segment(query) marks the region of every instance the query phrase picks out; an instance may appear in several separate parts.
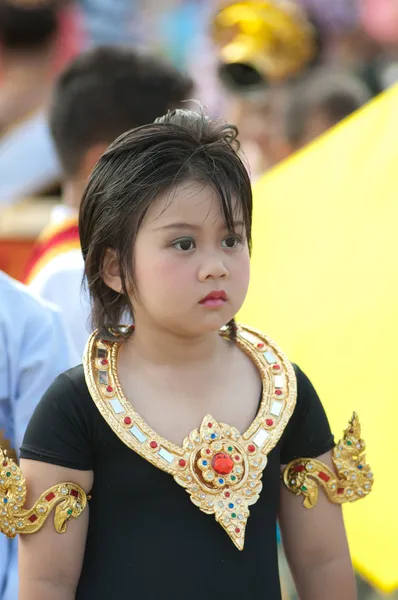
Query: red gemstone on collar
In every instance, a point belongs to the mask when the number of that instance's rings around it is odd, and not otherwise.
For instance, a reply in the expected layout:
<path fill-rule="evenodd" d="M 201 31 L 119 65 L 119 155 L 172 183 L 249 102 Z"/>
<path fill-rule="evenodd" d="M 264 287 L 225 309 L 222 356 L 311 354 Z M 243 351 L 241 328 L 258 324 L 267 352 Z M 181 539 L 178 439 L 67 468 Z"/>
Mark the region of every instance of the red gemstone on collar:
<path fill-rule="evenodd" d="M 266 425 L 270 427 L 271 426 L 273 425 L 273 420 L 271 419 L 266 419 Z"/>
<path fill-rule="evenodd" d="M 113 391 L 113 387 L 111 386 L 107 386 L 106 390 L 108 393 L 112 393 Z"/>
<path fill-rule="evenodd" d="M 252 444 L 248 446 L 248 451 L 251 453 L 255 452 L 256 449 L 254 445 L 253 446 Z"/>
<path fill-rule="evenodd" d="M 214 427 L 213 426 L 213 425 L 210 421 L 208 424 L 209 429 L 210 428 Z"/>
<path fill-rule="evenodd" d="M 344 493 L 345 489 L 344 491 L 344 488 L 338 488 L 337 490 L 337 494 L 341 494 Z"/>
<path fill-rule="evenodd" d="M 282 390 L 278 389 L 276 391 L 275 389 L 275 394 L 279 396 L 282 395 L 283 391 L 282 393 Z"/>
<path fill-rule="evenodd" d="M 45 496 L 45 498 L 49 503 L 54 497 L 55 499 L 55 494 L 52 492 L 51 492 Z"/>
<path fill-rule="evenodd" d="M 5 461 L 1 464 L 5 467 L 8 465 L 7 461 Z"/>
<path fill-rule="evenodd" d="M 156 441 L 151 441 L 150 443 L 150 447 L 154 449 L 157 448 L 158 445 Z"/>
<path fill-rule="evenodd" d="M 206 454 L 211 454 L 211 450 L 209 449 L 207 449 L 206 452 Z"/>
<path fill-rule="evenodd" d="M 74 489 L 71 489 L 70 494 L 72 496 L 76 498 L 78 497 L 78 491 Z"/>
<path fill-rule="evenodd" d="M 33 514 L 27 519 L 32 523 L 33 523 L 38 519 L 37 515 Z"/>
<path fill-rule="evenodd" d="M 325 473 L 321 471 L 321 472 L 318 473 L 318 477 L 324 481 L 324 482 L 328 482 L 330 480 L 330 476 L 329 476 Z"/>
<path fill-rule="evenodd" d="M 225 497 L 229 498 L 230 496 L 230 492 L 226 491 L 225 493 Z"/>
<path fill-rule="evenodd" d="M 275 364 L 274 366 L 273 364 L 273 369 L 276 370 L 280 370 L 281 366 L 280 368 L 280 365 Z"/>
<path fill-rule="evenodd" d="M 179 466 L 184 467 L 186 466 L 186 461 L 184 459 L 180 459 L 179 462 Z"/>
<path fill-rule="evenodd" d="M 235 533 L 239 534 L 241 530 L 239 529 L 241 528 L 235 528 Z"/>
<path fill-rule="evenodd" d="M 292 472 L 297 473 L 305 471 L 305 467 L 302 465 L 297 465 L 292 468 Z"/>
<path fill-rule="evenodd" d="M 126 425 L 130 425 L 132 423 L 132 419 L 129 417 L 125 417 L 124 420 L 124 422 Z"/>
<path fill-rule="evenodd" d="M 228 454 L 222 453 L 217 453 L 213 458 L 212 463 L 212 467 L 215 472 L 219 474 L 224 475 L 231 473 L 233 469 L 234 464 L 232 458 Z"/>
<path fill-rule="evenodd" d="M 109 361 L 106 359 L 102 359 L 101 362 L 101 364 L 105 366 L 106 365 L 108 365 Z"/>
<path fill-rule="evenodd" d="M 258 343 L 257 346 L 259 348 L 263 348 L 265 344 L 263 343 Z"/>

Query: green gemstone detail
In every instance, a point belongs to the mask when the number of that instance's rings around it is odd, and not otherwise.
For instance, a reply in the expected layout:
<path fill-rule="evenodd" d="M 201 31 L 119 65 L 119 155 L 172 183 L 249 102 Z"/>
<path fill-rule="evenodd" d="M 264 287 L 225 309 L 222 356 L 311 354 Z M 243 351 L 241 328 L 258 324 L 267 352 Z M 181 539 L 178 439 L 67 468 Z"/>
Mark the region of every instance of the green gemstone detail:
<path fill-rule="evenodd" d="M 11 472 L 7 472 L 6 475 L 8 477 L 10 477 L 11 476 Z"/>
<path fill-rule="evenodd" d="M 231 518 L 235 519 L 237 515 L 235 514 L 237 513 L 232 513 L 231 516 Z"/>
<path fill-rule="evenodd" d="M 353 443 L 349 440 L 347 440 L 346 444 L 347 442 L 347 445 L 351 446 L 352 444 Z"/>
<path fill-rule="evenodd" d="M 228 449 L 229 452 L 232 452 L 233 451 L 233 447 L 229 446 Z"/>
<path fill-rule="evenodd" d="M 236 480 L 236 476 L 232 475 L 230 479 L 232 480 L 230 481 L 235 481 Z"/>
<path fill-rule="evenodd" d="M 71 510 L 73 509 L 69 509 L 67 512 L 68 515 L 71 515 L 73 511 Z"/>
<path fill-rule="evenodd" d="M 301 490 L 305 492 L 306 490 L 307 492 L 307 487 L 306 486 L 302 486 L 301 489 Z"/>

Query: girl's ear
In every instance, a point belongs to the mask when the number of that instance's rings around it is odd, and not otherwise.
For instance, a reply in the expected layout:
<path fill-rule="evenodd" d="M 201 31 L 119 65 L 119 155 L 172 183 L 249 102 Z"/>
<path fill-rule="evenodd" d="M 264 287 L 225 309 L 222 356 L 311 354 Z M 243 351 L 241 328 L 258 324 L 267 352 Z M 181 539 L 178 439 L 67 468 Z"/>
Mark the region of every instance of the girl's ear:
<path fill-rule="evenodd" d="M 120 274 L 120 267 L 118 258 L 115 250 L 108 248 L 106 251 L 103 263 L 102 274 L 103 280 L 107 286 L 113 290 L 118 293 L 122 293 L 122 284 Z"/>

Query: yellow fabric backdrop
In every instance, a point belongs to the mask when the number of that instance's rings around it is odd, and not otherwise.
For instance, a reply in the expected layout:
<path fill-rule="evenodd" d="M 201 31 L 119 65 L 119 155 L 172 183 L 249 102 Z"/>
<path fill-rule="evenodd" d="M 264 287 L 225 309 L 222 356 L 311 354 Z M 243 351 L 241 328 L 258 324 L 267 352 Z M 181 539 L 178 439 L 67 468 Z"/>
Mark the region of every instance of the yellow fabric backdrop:
<path fill-rule="evenodd" d="M 393 88 L 299 154 L 264 176 L 255 186 L 252 280 L 248 298 L 238 319 L 267 332 L 311 378 L 323 401 L 336 436 L 340 436 L 353 410 L 359 413 L 369 461 L 375 474 L 374 490 L 368 498 L 345 507 L 345 516 L 352 554 L 356 568 L 372 582 L 386 592 L 398 587 L 398 474 L 397 470 L 398 396 L 398 88 Z"/>

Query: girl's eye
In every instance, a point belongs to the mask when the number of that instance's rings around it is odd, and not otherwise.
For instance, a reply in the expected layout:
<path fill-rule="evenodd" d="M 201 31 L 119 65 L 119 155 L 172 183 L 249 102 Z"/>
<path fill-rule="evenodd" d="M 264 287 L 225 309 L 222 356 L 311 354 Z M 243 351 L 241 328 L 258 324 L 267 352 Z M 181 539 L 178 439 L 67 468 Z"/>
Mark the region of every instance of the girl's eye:
<path fill-rule="evenodd" d="M 178 250 L 187 251 L 191 250 L 196 247 L 195 246 L 194 240 L 191 238 L 183 238 L 181 239 L 177 240 L 171 245 Z"/>
<path fill-rule="evenodd" d="M 236 248 L 242 241 L 239 235 L 231 235 L 222 241 L 222 247 L 230 249 Z"/>

